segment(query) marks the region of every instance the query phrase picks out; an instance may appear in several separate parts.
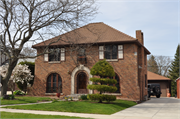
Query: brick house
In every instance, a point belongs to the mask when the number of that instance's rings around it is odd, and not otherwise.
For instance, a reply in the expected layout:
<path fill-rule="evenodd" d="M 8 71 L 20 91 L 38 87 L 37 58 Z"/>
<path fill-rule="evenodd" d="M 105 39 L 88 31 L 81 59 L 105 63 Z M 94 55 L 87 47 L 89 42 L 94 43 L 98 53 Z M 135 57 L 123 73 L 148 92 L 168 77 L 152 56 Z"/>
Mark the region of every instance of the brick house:
<path fill-rule="evenodd" d="M 151 83 L 159 83 L 161 88 L 161 93 L 162 91 L 161 97 L 167 97 L 167 93 L 170 93 L 171 91 L 171 79 L 168 78 L 157 74 L 149 71 L 147 71 L 147 76 L 148 84 Z"/>
<path fill-rule="evenodd" d="M 93 83 L 88 79 L 93 76 L 90 74 L 90 70 L 95 63 L 100 60 L 106 59 L 113 67 L 116 74 L 115 79 L 119 82 L 115 85 L 118 89 L 117 91 L 110 94 L 118 96 L 116 98 L 127 99 L 137 101 L 141 101 L 146 99 L 147 95 L 147 55 L 151 53 L 144 47 L 143 34 L 140 30 L 136 30 L 136 39 L 115 29 L 101 22 L 99 23 L 92 23 L 79 28 L 72 31 L 53 38 L 37 44 L 31 47 L 37 49 L 37 54 L 38 54 L 43 52 L 43 48 L 51 42 L 56 40 L 59 38 L 64 39 L 50 45 L 50 49 L 54 48 L 57 50 L 53 53 L 45 54 L 38 57 L 35 61 L 35 76 L 34 83 L 32 87 L 28 89 L 28 94 L 31 95 L 45 96 L 48 95 L 55 95 L 59 88 L 62 95 L 69 95 L 83 93 L 88 94 L 97 93 L 87 89 L 87 85 Z M 69 39 L 72 41 L 76 41 L 76 46 L 87 45 L 87 47 L 82 48 L 76 52 L 70 53 L 71 50 L 69 50 L 73 43 Z M 78 57 L 73 59 L 78 61 L 78 65 L 73 62 L 72 54 Z M 88 47 L 88 44 L 91 44 L 91 47 Z"/>

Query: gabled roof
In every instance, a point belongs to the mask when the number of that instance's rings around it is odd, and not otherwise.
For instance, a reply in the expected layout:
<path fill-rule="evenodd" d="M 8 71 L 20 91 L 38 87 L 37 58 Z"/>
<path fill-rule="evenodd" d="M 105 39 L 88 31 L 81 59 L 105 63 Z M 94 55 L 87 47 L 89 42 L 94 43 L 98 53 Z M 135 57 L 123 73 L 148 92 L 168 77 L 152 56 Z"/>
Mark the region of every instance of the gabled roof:
<path fill-rule="evenodd" d="M 168 78 L 157 74 L 149 71 L 147 71 L 147 80 L 172 80 Z"/>
<path fill-rule="evenodd" d="M 176 79 L 175 82 L 177 82 L 177 80 L 180 80 L 180 77 Z"/>

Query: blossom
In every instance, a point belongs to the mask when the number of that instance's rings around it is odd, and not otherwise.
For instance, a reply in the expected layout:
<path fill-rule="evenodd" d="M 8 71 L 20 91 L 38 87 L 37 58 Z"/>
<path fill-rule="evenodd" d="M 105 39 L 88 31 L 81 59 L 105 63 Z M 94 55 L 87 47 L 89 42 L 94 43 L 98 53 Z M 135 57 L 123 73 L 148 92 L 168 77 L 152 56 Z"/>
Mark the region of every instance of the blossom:
<path fill-rule="evenodd" d="M 29 68 L 28 69 L 28 65 L 25 64 L 23 65 L 20 64 L 16 66 L 12 72 L 12 74 L 9 80 L 11 80 L 15 83 L 17 82 L 21 82 L 23 84 L 25 82 L 29 82 L 31 79 L 32 81 L 34 76 L 30 74 L 32 73 L 31 72 Z M 3 77 L 5 77 L 9 66 L 8 64 L 4 64 L 6 65 L 2 65 L 0 68 L 0 75 Z M 27 83 L 28 86 L 31 86 L 29 85 L 31 84 Z"/>

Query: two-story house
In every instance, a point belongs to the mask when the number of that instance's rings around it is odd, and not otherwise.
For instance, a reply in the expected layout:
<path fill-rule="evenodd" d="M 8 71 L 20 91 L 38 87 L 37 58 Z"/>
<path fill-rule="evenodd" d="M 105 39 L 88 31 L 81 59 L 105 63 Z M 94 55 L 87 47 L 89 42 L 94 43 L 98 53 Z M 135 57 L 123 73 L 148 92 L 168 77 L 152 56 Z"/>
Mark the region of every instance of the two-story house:
<path fill-rule="evenodd" d="M 53 41 L 60 40 L 50 45 L 50 49 L 57 49 L 53 52 L 39 56 L 35 61 L 35 77 L 33 86 L 29 89 L 28 94 L 31 95 L 45 96 L 46 95 L 55 95 L 59 88 L 62 95 L 81 94 L 90 94 L 97 92 L 90 90 L 87 89 L 87 85 L 93 83 L 88 79 L 93 76 L 90 74 L 90 70 L 95 63 L 100 60 L 106 59 L 113 67 L 116 74 L 115 79 L 119 82 L 115 85 L 118 90 L 110 95 L 115 95 L 119 98 L 123 99 L 121 98 L 137 101 L 141 101 L 146 99 L 147 95 L 147 55 L 151 53 L 144 47 L 143 34 L 140 30 L 136 30 L 136 39 L 111 27 L 105 24 L 100 22 L 101 23 L 92 23 L 76 29 L 61 35 L 37 44 L 32 47 L 37 49 L 37 54 L 43 53 L 43 48 Z M 77 53 L 75 49 L 78 49 L 78 46 L 81 46 Z M 78 64 L 73 62 L 78 60 Z M 72 59 L 75 55 L 77 58 Z"/>

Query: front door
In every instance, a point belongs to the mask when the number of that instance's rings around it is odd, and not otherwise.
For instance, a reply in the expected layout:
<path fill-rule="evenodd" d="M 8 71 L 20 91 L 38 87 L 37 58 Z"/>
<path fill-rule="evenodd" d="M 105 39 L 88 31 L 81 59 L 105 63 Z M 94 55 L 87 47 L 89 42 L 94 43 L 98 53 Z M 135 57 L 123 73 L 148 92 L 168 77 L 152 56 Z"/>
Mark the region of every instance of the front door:
<path fill-rule="evenodd" d="M 77 76 L 77 93 L 80 94 L 86 94 L 87 92 L 87 87 L 86 83 L 87 79 L 87 76 L 84 72 L 80 72 Z"/>

